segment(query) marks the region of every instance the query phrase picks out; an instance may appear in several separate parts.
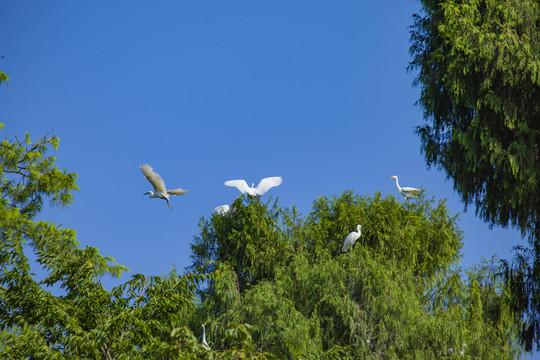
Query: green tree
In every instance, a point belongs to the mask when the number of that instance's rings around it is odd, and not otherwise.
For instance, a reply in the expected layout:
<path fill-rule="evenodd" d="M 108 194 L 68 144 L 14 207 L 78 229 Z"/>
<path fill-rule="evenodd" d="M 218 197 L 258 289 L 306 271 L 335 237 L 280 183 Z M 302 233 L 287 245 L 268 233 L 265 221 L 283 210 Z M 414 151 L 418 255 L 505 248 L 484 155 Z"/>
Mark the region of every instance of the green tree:
<path fill-rule="evenodd" d="M 469 356 L 485 359 L 516 359 L 522 352 L 516 336 L 520 322 L 509 307 L 508 289 L 496 274 L 501 271 L 497 262 L 488 263 L 463 273 L 451 268 L 457 263 L 462 245 L 462 235 L 444 203 L 422 197 L 416 201 L 400 202 L 392 196 L 384 198 L 378 193 L 373 197 L 359 196 L 347 191 L 339 197 L 317 199 L 310 214 L 302 218 L 296 211 L 279 208 L 276 203 L 269 209 L 258 198 L 246 197 L 236 201 L 232 210 L 225 214 L 201 219 L 201 236 L 194 241 L 194 265 L 212 259 L 215 276 L 203 293 L 203 300 L 198 309 L 200 318 L 207 319 L 214 348 L 220 349 L 227 345 L 221 340 L 229 323 L 246 323 L 251 325 L 254 347 L 261 352 L 268 352 L 280 358 L 358 358 L 373 359 L 392 358 L 415 359 L 455 357 L 462 351 Z M 340 251 L 345 236 L 360 223 L 364 232 L 349 254 Z M 286 257 L 272 249 L 275 262 L 264 253 L 270 250 L 261 246 L 260 252 L 246 251 L 254 244 L 266 244 L 266 240 L 288 250 Z M 252 259 L 260 256 L 272 270 L 261 275 L 256 266 L 246 266 L 263 260 Z M 243 287 L 241 277 L 255 280 Z M 263 231 L 271 223 L 274 231 Z M 221 252 L 220 246 L 230 250 Z"/>
<path fill-rule="evenodd" d="M 529 238 L 534 254 L 524 269 L 521 262 L 509 270 L 525 270 L 525 273 L 510 272 L 510 281 L 522 281 L 513 285 L 517 308 L 523 312 L 523 318 L 528 323 L 523 332 L 523 339 L 529 350 L 535 342 L 540 347 L 540 110 L 540 4 L 535 0 L 422 0 L 423 15 L 416 15 L 411 34 L 411 53 L 413 57 L 409 70 L 419 70 L 415 83 L 421 87 L 420 103 L 428 123 L 417 128 L 428 165 L 443 169 L 466 205 L 474 204 L 478 215 L 491 225 L 512 226 L 519 228 L 524 236 Z"/>
<path fill-rule="evenodd" d="M 53 206 L 67 206 L 73 199 L 76 175 L 56 168 L 55 159 L 47 153 L 58 146 L 58 138 L 46 136 L 33 142 L 27 133 L 25 140 L 3 141 L 0 145 L 0 327 L 0 355 L 7 358 L 196 359 L 254 359 L 283 358 L 328 359 L 362 358 L 371 359 L 393 358 L 414 359 L 454 357 L 462 353 L 484 359 L 517 358 L 522 353 L 515 336 L 521 323 L 508 306 L 508 289 L 495 274 L 501 271 L 496 262 L 486 264 L 462 274 L 451 267 L 459 260 L 462 235 L 444 203 L 421 196 L 418 200 L 401 203 L 392 196 L 359 196 L 347 191 L 341 197 L 316 199 L 311 213 L 303 218 L 297 211 L 262 203 L 258 197 L 243 197 L 235 201 L 230 212 L 201 219 L 201 235 L 193 242 L 194 265 L 200 271 L 179 276 L 174 269 L 167 276 L 149 277 L 138 274 L 124 284 L 107 291 L 98 279 L 104 275 L 118 276 L 126 269 L 91 247 L 79 248 L 74 231 L 37 218 L 47 198 Z M 339 252 L 343 238 L 359 223 L 364 225 L 363 234 L 349 254 Z M 39 283 L 31 271 L 37 265 L 27 259 L 31 251 L 47 276 Z M 199 341 L 201 322 L 208 324 L 207 337 L 212 349 L 206 349 Z M 196 300 L 196 286 L 209 279 L 201 301 Z M 65 294 L 55 296 L 47 289 L 51 286 L 61 287 Z M 212 272 L 211 278 L 201 274 L 200 270 Z"/>
<path fill-rule="evenodd" d="M 0 357 L 12 359 L 163 359 L 267 359 L 268 355 L 255 350 L 248 325 L 231 323 L 225 327 L 222 339 L 223 346 L 221 351 L 206 350 L 186 325 L 186 321 L 196 309 L 196 290 L 198 283 L 209 278 L 199 271 L 179 276 L 174 268 L 167 276 L 146 276 L 137 273 L 129 281 L 109 291 L 102 286 L 99 278 L 104 275 L 119 276 L 126 268 L 115 263 L 113 258 L 101 256 L 94 247 L 79 248 L 75 231 L 50 222 L 37 220 L 45 199 L 53 206 L 68 206 L 73 200 L 72 191 L 77 190 L 75 174 L 60 170 L 55 165 L 55 158 L 47 154 L 58 147 L 58 137 L 47 135 L 33 142 L 28 133 L 22 142 L 16 136 L 13 141 L 3 140 L 0 146 Z M 32 271 L 38 265 L 47 273 L 43 280 L 37 281 Z M 64 295 L 53 295 L 48 288 L 53 286 L 62 290 Z M 28 260 L 31 251 L 37 263 Z"/>
<path fill-rule="evenodd" d="M 277 202 L 270 209 L 256 197 L 246 195 L 237 199 L 231 206 L 234 210 L 223 215 L 213 214 L 210 220 L 201 219 L 202 224 L 209 224 L 201 226 L 201 236 L 196 238 L 192 248 L 193 270 L 210 261 L 217 261 L 229 263 L 236 273 L 239 288 L 241 292 L 263 279 L 274 278 L 275 274 L 274 270 L 276 266 L 287 261 L 290 251 L 290 246 L 279 225 L 282 215 L 278 209 Z M 214 263 L 210 263 L 206 270 L 210 272 L 215 268 Z"/>
<path fill-rule="evenodd" d="M 58 137 L 45 136 L 33 142 L 27 133 L 23 142 L 17 138 L 13 141 L 3 140 L 0 145 L 0 313 L 0 352 L 3 358 L 21 359 L 26 358 L 92 358 L 115 359 L 155 358 L 178 353 L 178 344 L 171 334 L 178 325 L 184 312 L 195 307 L 194 298 L 196 286 L 203 276 L 191 274 L 180 276 L 174 271 L 166 277 L 148 277 L 138 274 L 124 284 L 109 291 L 102 286 L 99 277 L 105 274 L 118 277 L 126 268 L 114 263 L 114 259 L 100 255 L 95 247 L 79 248 L 74 230 L 64 228 L 51 222 L 39 221 L 37 217 L 46 199 L 54 206 L 66 206 L 73 201 L 72 191 L 77 190 L 75 174 L 60 170 L 55 165 L 55 158 L 47 155 L 50 148 L 58 149 Z M 42 281 L 36 281 L 32 270 L 37 264 L 48 274 Z M 65 294 L 57 297 L 47 289 L 52 286 L 60 287 Z M 33 252 L 38 264 L 29 261 L 28 252 Z"/>

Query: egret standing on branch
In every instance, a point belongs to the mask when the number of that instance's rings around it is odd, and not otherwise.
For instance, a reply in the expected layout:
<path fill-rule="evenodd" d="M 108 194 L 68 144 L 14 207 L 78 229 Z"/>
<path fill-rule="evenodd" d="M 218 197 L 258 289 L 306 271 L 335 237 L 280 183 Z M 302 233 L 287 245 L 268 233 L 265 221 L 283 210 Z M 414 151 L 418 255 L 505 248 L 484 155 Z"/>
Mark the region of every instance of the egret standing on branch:
<path fill-rule="evenodd" d="M 342 248 L 342 252 L 347 252 L 351 250 L 353 246 L 356 241 L 361 235 L 361 225 L 357 225 L 357 232 L 352 232 L 347 236 L 345 240 Z"/>
<path fill-rule="evenodd" d="M 396 185 L 397 188 L 399 193 L 407 199 L 415 197 L 420 190 L 415 188 L 409 187 L 400 187 L 398 181 L 398 177 L 396 176 L 390 176 L 392 177 L 388 177 L 388 179 L 395 179 Z"/>
<path fill-rule="evenodd" d="M 171 190 L 167 190 L 164 182 L 160 175 L 153 171 L 152 167 L 147 164 L 140 164 L 139 166 L 145 177 L 152 185 L 154 189 L 154 192 L 150 191 L 142 195 L 150 195 L 149 198 L 158 198 L 166 200 L 168 205 L 171 210 L 172 208 L 169 202 L 169 195 L 182 195 L 186 194 L 189 190 L 184 190 L 180 188 L 175 189 Z"/>
<path fill-rule="evenodd" d="M 280 185 L 282 182 L 282 177 L 268 177 L 262 179 L 255 188 L 253 183 L 251 188 L 248 186 L 245 180 L 230 180 L 225 182 L 225 186 L 235 187 L 243 194 L 248 194 L 254 196 L 260 196 L 264 195 L 267 191 L 273 187 Z"/>

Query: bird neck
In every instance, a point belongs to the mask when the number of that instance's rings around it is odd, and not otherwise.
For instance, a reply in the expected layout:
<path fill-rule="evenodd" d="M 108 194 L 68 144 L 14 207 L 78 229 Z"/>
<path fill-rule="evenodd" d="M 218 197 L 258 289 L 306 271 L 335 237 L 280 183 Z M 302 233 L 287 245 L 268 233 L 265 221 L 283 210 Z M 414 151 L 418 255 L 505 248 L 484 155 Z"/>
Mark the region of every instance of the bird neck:
<path fill-rule="evenodd" d="M 395 180 L 397 189 L 399 190 L 397 191 L 401 191 L 401 187 L 400 187 L 398 182 L 398 178 L 396 176 Z"/>

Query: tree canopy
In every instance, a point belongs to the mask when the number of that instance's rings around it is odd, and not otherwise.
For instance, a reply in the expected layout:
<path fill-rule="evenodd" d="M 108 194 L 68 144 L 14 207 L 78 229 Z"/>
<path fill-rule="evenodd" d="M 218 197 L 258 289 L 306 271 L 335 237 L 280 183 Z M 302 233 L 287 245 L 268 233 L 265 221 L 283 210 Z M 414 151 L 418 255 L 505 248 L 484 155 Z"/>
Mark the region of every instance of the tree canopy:
<path fill-rule="evenodd" d="M 307 216 L 249 195 L 238 198 L 227 213 L 201 218 L 201 233 L 193 241 L 193 265 L 189 272 L 179 275 L 174 269 L 167 275 L 148 277 L 138 273 L 121 286 L 108 290 L 101 285 L 101 275 L 119 276 L 126 269 L 92 247 L 79 248 L 75 231 L 50 222 L 39 221 L 39 213 L 47 199 L 52 206 L 68 206 L 77 188 L 75 174 L 57 168 L 50 151 L 58 147 L 58 138 L 47 135 L 33 142 L 28 133 L 24 139 L 0 142 L 0 270 L 0 354 L 5 358 L 198 359 L 254 359 L 283 358 L 326 359 L 358 358 L 373 359 L 392 358 L 415 359 L 455 357 L 463 354 L 484 359 L 515 359 L 523 352 L 516 338 L 521 322 L 510 309 L 508 288 L 500 276 L 500 263 L 494 260 L 463 271 L 456 267 L 462 245 L 462 234 L 444 202 L 422 196 L 414 201 L 401 202 L 392 196 L 360 196 L 350 191 L 331 198 L 322 197 L 314 201 L 312 210 Z M 349 253 L 341 253 L 342 239 L 360 223 L 364 232 Z M 210 350 L 201 344 L 201 324 L 206 324 Z M 41 266 L 48 275 L 37 281 L 32 270 Z M 53 295 L 50 287 L 61 288 L 63 295 Z M 37 261 L 29 261 L 31 252 Z"/>
<path fill-rule="evenodd" d="M 325 357 L 378 359 L 385 358 L 417 359 L 451 357 L 462 353 L 484 359 L 517 358 L 522 351 L 516 339 L 520 321 L 510 309 L 508 289 L 500 275 L 500 262 L 487 262 L 462 273 L 455 268 L 462 245 L 462 235 L 456 224 L 457 217 L 450 215 L 443 201 L 438 202 L 424 196 L 417 201 L 402 203 L 392 196 L 360 196 L 348 191 L 338 197 L 317 199 L 310 214 L 303 218 L 296 210 L 263 203 L 258 198 L 247 196 L 237 199 L 226 214 L 214 214 L 200 221 L 201 235 L 195 238 L 193 249 L 194 267 L 212 260 L 208 270 L 216 274 L 201 293 L 202 303 L 195 318 L 208 320 L 213 347 L 220 350 L 222 334 L 230 322 L 250 324 L 256 349 L 274 354 L 281 358 L 318 358 Z M 360 222 L 364 231 L 350 253 L 341 253 L 341 246 L 345 237 Z"/>
<path fill-rule="evenodd" d="M 419 71 L 415 83 L 422 89 L 419 103 L 423 108 L 426 124 L 417 128 L 427 163 L 443 169 L 466 205 L 474 204 L 478 215 L 491 225 L 512 226 L 519 228 L 524 236 L 528 236 L 534 254 L 530 257 L 521 255 L 509 272 L 519 309 L 529 325 L 524 328 L 523 338 L 529 350 L 534 342 L 540 347 L 540 274 L 540 217 L 540 4 L 535 0 L 444 0 L 440 1 L 422 0 L 423 14 L 416 15 L 411 34 L 412 61 L 409 69 Z"/>
<path fill-rule="evenodd" d="M 167 276 L 148 277 L 138 274 L 124 284 L 109 291 L 102 286 L 99 278 L 104 274 L 119 276 L 126 268 L 115 263 L 113 258 L 103 256 L 93 247 L 79 248 L 75 231 L 50 222 L 41 221 L 37 218 L 45 200 L 49 199 L 52 206 L 67 206 L 73 199 L 72 191 L 77 190 L 75 174 L 56 168 L 54 157 L 47 155 L 51 147 L 56 151 L 59 138 L 47 135 L 33 142 L 27 133 L 25 139 L 3 140 L 0 144 L 0 330 L 0 355 L 13 359 L 84 358 L 123 359 L 150 358 L 178 354 L 180 345 L 189 339 L 189 332 L 180 332 L 176 325 L 184 312 L 195 306 L 194 297 L 197 283 L 205 277 L 196 273 L 179 276 L 174 270 Z M 48 274 L 43 280 L 37 281 L 32 270 L 39 266 Z M 49 289 L 54 286 L 62 290 L 65 294 L 54 296 Z M 36 259 L 35 263 L 29 259 L 29 251 Z"/>

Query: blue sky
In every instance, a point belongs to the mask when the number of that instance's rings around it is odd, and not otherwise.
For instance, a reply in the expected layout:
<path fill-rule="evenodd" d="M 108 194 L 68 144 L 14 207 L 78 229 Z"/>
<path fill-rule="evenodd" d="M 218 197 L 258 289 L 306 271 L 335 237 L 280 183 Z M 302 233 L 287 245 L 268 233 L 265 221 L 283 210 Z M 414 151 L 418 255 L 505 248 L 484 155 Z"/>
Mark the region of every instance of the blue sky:
<path fill-rule="evenodd" d="M 0 69 L 10 76 L 9 86 L 0 88 L 0 120 L 6 124 L 1 136 L 13 137 L 29 131 L 34 139 L 52 131 L 60 140 L 56 164 L 79 175 L 75 204 L 66 210 L 46 208 L 39 217 L 75 229 L 82 245 L 91 245 L 131 269 L 131 274 L 162 275 L 175 265 L 181 269 L 190 264 L 190 242 L 198 233 L 199 217 L 209 215 L 216 206 L 232 202 L 240 193 L 223 185 L 225 180 L 242 179 L 256 183 L 265 176 L 283 176 L 283 184 L 264 196 L 278 197 L 282 206 L 295 206 L 306 215 L 315 199 L 322 195 L 331 196 L 347 189 L 370 196 L 376 191 L 398 195 L 394 183 L 386 177 L 398 174 L 401 185 L 425 188 L 432 195 L 445 200 L 453 213 L 461 213 L 460 226 L 465 235 L 462 266 L 468 266 L 490 256 L 510 257 L 512 246 L 526 243 L 515 230 L 491 229 L 474 215 L 474 207 L 463 213 L 463 206 L 443 172 L 427 169 L 414 128 L 423 123 L 421 107 L 415 105 L 420 90 L 411 86 L 415 75 L 405 71 L 410 60 L 408 28 L 421 5 L 414 0 L 374 1 L 160 1 L 150 2 L 131 1 L 93 2 L 50 1 L 5 1 L 0 29 L 4 36 L 0 50 Z M 172 212 L 163 201 L 141 196 L 151 188 L 137 166 L 146 161 L 163 177 L 168 186 L 192 189 L 186 196 L 171 198 Z M 119 283 L 105 278 L 106 286 Z"/>

